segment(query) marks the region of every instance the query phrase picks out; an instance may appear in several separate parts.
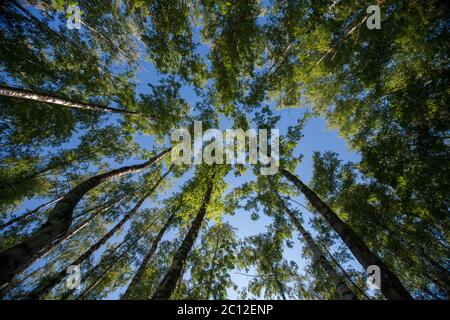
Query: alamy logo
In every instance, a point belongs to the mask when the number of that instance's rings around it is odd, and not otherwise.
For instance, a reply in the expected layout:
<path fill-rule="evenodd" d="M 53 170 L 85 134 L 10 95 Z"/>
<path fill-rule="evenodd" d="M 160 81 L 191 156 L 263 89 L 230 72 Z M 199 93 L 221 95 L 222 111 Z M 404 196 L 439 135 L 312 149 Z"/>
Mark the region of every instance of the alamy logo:
<path fill-rule="evenodd" d="M 377 5 L 369 5 L 367 9 L 367 14 L 371 14 L 367 19 L 366 24 L 368 29 L 372 30 L 375 29 L 381 29 L 381 14 L 380 7 Z"/>
<path fill-rule="evenodd" d="M 260 171 L 261 175 L 273 175 L 277 173 L 279 168 L 279 129 L 270 129 L 270 144 L 268 140 L 268 129 L 249 129 L 245 131 L 241 129 L 227 129 L 224 133 L 220 130 L 216 129 L 209 129 L 203 133 L 202 128 L 202 122 L 194 121 L 194 139 L 192 140 L 189 130 L 183 128 L 175 130 L 171 136 L 172 142 L 179 142 L 172 148 L 172 161 L 176 164 L 199 164 L 203 163 L 210 164 L 246 164 L 246 142 L 248 139 L 248 163 L 253 164 L 262 163 Z M 203 149 L 204 142 L 211 142 Z M 270 153 L 267 151 L 270 146 Z"/>
<path fill-rule="evenodd" d="M 371 265 L 367 267 L 368 278 L 367 279 L 367 284 L 369 288 L 379 290 L 381 289 L 381 274 L 380 267 L 377 265 Z"/>
<path fill-rule="evenodd" d="M 69 5 L 67 9 L 67 22 L 66 24 L 68 29 L 71 30 L 75 29 L 79 30 L 81 27 L 81 11 L 78 5 Z"/>
<path fill-rule="evenodd" d="M 67 268 L 66 273 L 69 275 L 66 279 L 66 287 L 69 289 L 77 289 L 81 284 L 81 271 L 79 265 L 72 265 Z"/>

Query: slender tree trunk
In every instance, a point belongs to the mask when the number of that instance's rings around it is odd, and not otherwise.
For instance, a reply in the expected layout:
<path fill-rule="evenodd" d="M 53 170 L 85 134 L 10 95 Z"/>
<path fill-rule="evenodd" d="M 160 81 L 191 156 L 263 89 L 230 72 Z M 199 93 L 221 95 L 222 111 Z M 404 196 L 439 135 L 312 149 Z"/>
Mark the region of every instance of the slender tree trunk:
<path fill-rule="evenodd" d="M 132 244 L 125 249 L 120 255 L 116 257 L 113 261 L 102 273 L 89 287 L 85 288 L 76 299 L 81 299 L 95 287 L 104 277 L 112 268 L 114 268 L 121 259 L 121 258 L 130 253 L 130 250 L 134 249 L 137 246 L 138 242 L 145 234 L 154 224 L 159 217 L 155 217 L 145 229 L 134 239 Z M 118 245 L 114 247 L 110 253 L 108 253 L 107 258 L 113 255 L 112 254 L 126 243 L 133 239 L 126 239 L 126 236 Z M 62 297 L 61 295 L 61 300 L 66 300 L 69 296 L 73 294 L 76 289 L 71 289 L 66 292 Z M 102 263 L 97 265 L 92 269 L 89 272 L 85 277 L 87 279 L 93 272 L 95 275 L 95 269 Z"/>
<path fill-rule="evenodd" d="M 102 204 L 93 206 L 73 216 L 72 220 L 78 219 L 78 218 L 88 214 L 95 211 L 95 214 L 103 213 L 104 212 L 123 200 L 123 199 L 127 197 L 127 195 L 123 195 L 118 198 L 107 202 Z M 101 209 L 97 211 L 96 212 L 97 209 Z"/>
<path fill-rule="evenodd" d="M 205 299 L 208 300 L 212 290 L 214 274 L 215 274 L 216 262 L 217 253 L 219 245 L 219 237 L 220 236 L 216 235 L 216 239 L 213 256 L 212 258 L 212 262 L 211 264 L 212 266 L 209 271 L 208 279 L 206 287 L 206 294 Z"/>
<path fill-rule="evenodd" d="M 81 21 L 79 22 L 98 36 L 107 42 L 110 46 L 112 50 L 119 51 L 122 55 L 124 57 L 130 61 L 134 60 L 133 59 L 130 55 L 130 54 L 124 51 L 118 46 L 116 46 L 114 42 L 108 37 L 104 35 L 100 32 L 83 21 Z"/>
<path fill-rule="evenodd" d="M 328 260 L 322 251 L 311 236 L 302 225 L 295 213 L 290 210 L 278 194 L 281 209 L 287 213 L 291 220 L 298 230 L 306 242 L 308 247 L 310 251 L 313 255 L 313 263 L 316 263 L 321 266 L 324 271 L 326 272 L 333 282 L 339 294 L 343 300 L 358 300 L 357 296 L 353 292 L 347 285 L 343 279 L 339 275 Z"/>
<path fill-rule="evenodd" d="M 115 204 L 111 204 L 108 206 L 103 208 L 94 214 L 77 226 L 73 228 L 63 237 L 59 238 L 44 249 L 43 249 L 25 264 L 20 270 L 20 272 L 24 270 L 38 260 L 44 257 L 54 248 L 63 242 L 68 240 L 71 238 L 87 226 L 95 217 L 104 212 L 113 206 Z M 18 281 L 17 281 L 14 276 L 10 282 L 1 287 L 0 292 L 0 297 L 4 297 L 10 290 L 18 285 L 30 277 L 36 272 L 43 268 L 38 268 L 23 279 Z M 16 275 L 20 273 L 18 272 Z"/>
<path fill-rule="evenodd" d="M 125 214 L 123 218 L 109 231 L 98 241 L 93 245 L 85 252 L 74 261 L 71 265 L 79 265 L 93 254 L 97 250 L 107 242 L 139 209 L 142 205 L 145 200 L 153 193 L 170 171 L 167 171 L 150 190 L 145 193 L 131 210 Z M 38 299 L 43 297 L 50 292 L 52 288 L 62 281 L 66 276 L 67 274 L 65 269 L 63 269 L 50 280 L 46 279 L 40 283 L 36 289 L 34 289 L 30 297 L 34 299 Z"/>
<path fill-rule="evenodd" d="M 403 245 L 402 249 L 391 254 L 397 258 L 401 258 L 409 267 L 417 269 L 417 262 L 412 259 L 412 252 L 420 259 L 423 268 L 430 268 L 434 270 L 431 272 L 426 271 L 426 278 L 436 285 L 441 291 L 445 293 L 447 297 L 450 297 L 450 272 L 425 252 L 424 243 L 415 243 L 406 239 L 412 236 L 400 228 L 395 227 L 393 228 L 389 227 L 384 223 L 373 219 L 373 223 L 387 231 L 389 234 Z M 381 242 L 380 245 L 384 245 Z"/>
<path fill-rule="evenodd" d="M 49 245 L 41 250 L 36 254 L 22 266 L 20 270 L 17 271 L 15 275 L 17 275 L 38 260 L 44 257 L 55 247 L 63 242 L 68 240 L 87 226 L 94 218 L 113 207 L 116 204 L 125 198 L 124 196 L 114 201 L 104 204 L 96 206 L 87 210 L 82 213 L 84 214 L 90 212 L 96 209 L 101 208 L 80 224 L 78 226 L 71 228 L 65 236 L 61 237 L 54 241 Z M 40 269 L 36 269 L 35 271 L 28 275 L 20 281 L 15 281 L 14 276 L 9 283 L 4 284 L 0 289 L 0 297 L 4 296 L 12 289 L 39 270 Z"/>
<path fill-rule="evenodd" d="M 270 262 L 269 261 L 271 272 L 272 270 L 272 274 L 278 287 L 279 292 L 283 300 L 287 300 L 285 293 L 284 287 L 280 280 L 279 279 L 276 271 L 272 263 Z"/>
<path fill-rule="evenodd" d="M 182 287 L 181 287 L 183 283 L 183 277 L 186 271 L 187 264 L 185 262 L 182 269 L 174 290 L 174 293 L 177 294 L 181 293 Z"/>
<path fill-rule="evenodd" d="M 195 218 L 194 219 L 188 232 L 182 243 L 176 253 L 172 261 L 172 263 L 164 278 L 156 290 L 151 299 L 169 299 L 172 294 L 181 275 L 183 267 L 186 262 L 187 256 L 191 249 L 198 234 L 206 212 L 206 208 L 210 201 L 213 185 L 212 181 L 206 192 L 200 208 Z"/>
<path fill-rule="evenodd" d="M 47 95 L 36 93 L 18 88 L 8 86 L 4 85 L 0 85 L 0 95 L 4 96 L 36 101 L 43 103 L 47 103 L 59 106 L 66 107 L 104 112 L 124 114 L 127 115 L 135 115 L 140 113 L 127 110 L 87 103 L 75 101 Z"/>
<path fill-rule="evenodd" d="M 46 203 L 40 205 L 34 209 L 24 213 L 24 214 L 9 220 L 0 226 L 0 230 L 1 230 L 10 226 L 11 225 L 23 220 L 28 217 L 38 212 L 39 210 L 44 209 L 50 206 L 64 197 L 60 196 Z"/>
<path fill-rule="evenodd" d="M 137 172 L 154 164 L 170 152 L 171 147 L 146 162 L 139 165 L 127 166 L 94 176 L 84 181 L 64 195 L 62 199 L 58 202 L 50 214 L 46 223 L 27 239 L 11 248 L 0 254 L 0 285 L 9 282 L 16 272 L 31 259 L 41 250 L 46 247 L 59 238 L 64 236 L 69 230 L 72 220 L 73 211 L 76 205 L 86 193 L 99 185 L 103 183 L 130 173 Z"/>
<path fill-rule="evenodd" d="M 357 234 L 344 222 L 310 189 L 297 177 L 285 169 L 281 169 L 281 173 L 299 189 L 305 196 L 311 204 L 327 221 L 349 248 L 356 258 L 365 269 L 371 265 L 376 265 L 380 268 L 381 274 L 381 291 L 387 299 L 413 299 L 394 273 L 385 265 L 383 261 L 374 254 Z"/>
<path fill-rule="evenodd" d="M 29 11 L 21 5 L 16 0 L 12 0 L 7 2 L 7 3 L 12 5 L 16 7 L 23 12 L 27 16 L 29 20 L 33 21 L 41 31 L 45 34 L 49 35 L 51 40 L 52 36 L 65 43 L 69 46 L 75 48 L 78 52 L 76 53 L 83 55 L 88 54 L 85 49 L 78 44 L 70 41 L 65 37 L 61 35 L 45 23 L 40 20 L 36 17 Z M 102 72 L 105 77 L 107 77 L 111 85 L 116 89 L 116 85 L 114 80 L 108 71 L 104 69 L 100 64 L 96 67 Z M 45 6 L 44 2 L 41 3 Z"/>
<path fill-rule="evenodd" d="M 98 241 L 87 250 L 74 261 L 70 265 L 79 265 L 88 258 L 111 238 L 137 211 L 142 204 L 148 196 L 147 192 L 128 213 L 109 231 Z M 65 268 L 51 278 L 51 280 L 45 279 L 32 292 L 29 297 L 33 299 L 39 299 L 49 293 L 51 289 L 59 283 L 65 278 L 67 274 Z"/>
<path fill-rule="evenodd" d="M 176 213 L 172 213 L 153 241 L 149 252 L 144 258 L 132 280 L 129 285 L 127 289 L 121 299 L 130 299 L 133 292 L 139 284 L 144 273 L 147 268 L 149 262 L 152 257 L 156 251 L 159 244 L 161 240 L 165 233 L 172 223 Z"/>
<path fill-rule="evenodd" d="M 74 236 L 87 226 L 94 218 L 112 208 L 115 204 L 116 203 L 112 203 L 102 208 L 98 211 L 91 215 L 85 220 L 80 224 L 73 228 L 63 237 L 58 238 L 56 241 L 52 242 L 50 246 L 46 248 L 45 252 L 48 252 L 63 242 L 68 240 Z"/>

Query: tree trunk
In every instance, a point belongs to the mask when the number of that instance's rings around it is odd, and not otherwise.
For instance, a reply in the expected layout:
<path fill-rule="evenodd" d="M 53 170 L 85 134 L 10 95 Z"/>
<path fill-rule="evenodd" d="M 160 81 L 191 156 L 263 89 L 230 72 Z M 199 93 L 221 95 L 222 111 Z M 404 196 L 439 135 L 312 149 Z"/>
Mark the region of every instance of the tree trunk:
<path fill-rule="evenodd" d="M 284 211 L 288 214 L 291 220 L 298 230 L 307 244 L 308 248 L 313 255 L 313 263 L 316 263 L 321 266 L 334 283 L 339 294 L 343 300 L 358 300 L 357 296 L 351 290 L 333 267 L 319 247 L 315 242 L 311 235 L 305 230 L 297 216 L 289 209 L 279 195 L 278 195 L 281 208 Z"/>
<path fill-rule="evenodd" d="M 219 238 L 217 234 L 216 235 L 216 239 L 214 251 L 211 264 L 211 269 L 210 267 L 208 279 L 206 286 L 206 294 L 204 299 L 207 300 L 209 300 L 209 296 L 210 296 L 213 284 L 213 280 L 216 266 L 216 262 L 217 252 L 219 248 Z"/>
<path fill-rule="evenodd" d="M 59 106 L 74 108 L 78 109 L 89 110 L 130 115 L 135 115 L 140 113 L 127 110 L 87 103 L 64 99 L 62 98 L 36 93 L 18 88 L 0 85 L 0 95 L 17 98 L 36 101 L 43 103 L 47 103 Z"/>
<path fill-rule="evenodd" d="M 85 288 L 75 300 L 81 299 L 94 288 L 97 284 L 101 282 L 101 281 L 108 272 L 117 265 L 119 261 L 133 249 L 137 246 L 138 242 L 153 225 L 159 217 L 155 217 L 150 223 L 135 239 L 130 239 L 134 242 L 124 250 L 120 255 L 116 257 L 113 261 L 89 287 Z M 110 253 L 108 253 L 107 258 L 108 258 L 117 250 L 130 240 L 125 237 L 118 245 L 114 247 Z M 74 293 L 76 289 L 71 289 L 61 296 L 61 300 L 67 300 L 69 296 L 70 296 Z M 102 257 L 102 261 L 92 269 L 89 272 L 84 278 L 87 279 L 92 272 L 95 276 L 95 269 L 102 263 L 103 259 Z"/>
<path fill-rule="evenodd" d="M 79 22 L 98 36 L 104 40 L 110 45 L 111 49 L 115 51 L 119 51 L 122 55 L 124 57 L 129 60 L 128 62 L 133 60 L 133 57 L 128 53 L 124 51 L 118 46 L 116 46 L 114 42 L 108 37 L 104 35 L 100 32 L 83 21 L 81 21 Z"/>
<path fill-rule="evenodd" d="M 24 213 L 24 214 L 9 220 L 0 226 L 0 230 L 8 227 L 11 225 L 23 220 L 28 217 L 32 215 L 42 209 L 44 209 L 50 206 L 64 197 L 60 196 L 46 203 L 40 205 L 34 209 Z"/>
<path fill-rule="evenodd" d="M 274 278 L 278 288 L 280 294 L 283 300 L 287 300 L 285 293 L 284 287 L 280 280 L 279 279 L 277 275 L 277 273 L 272 263 L 273 262 L 269 262 L 271 271 L 272 271 L 272 275 Z"/>
<path fill-rule="evenodd" d="M 178 279 L 181 275 L 182 270 L 187 258 L 187 256 L 190 251 L 199 232 L 203 220 L 206 213 L 206 208 L 210 201 L 213 186 L 212 181 L 206 192 L 201 206 L 187 234 L 172 260 L 172 263 L 164 278 L 156 290 L 152 298 L 158 300 L 169 299 L 175 289 Z"/>
<path fill-rule="evenodd" d="M 406 299 L 412 299 L 411 295 L 404 287 L 396 275 L 392 273 L 382 260 L 375 255 L 355 232 L 338 217 L 336 213 L 329 208 L 322 200 L 297 177 L 285 169 L 281 169 L 281 173 L 299 189 L 305 196 L 311 204 L 327 221 L 349 248 L 353 254 L 365 269 L 371 265 L 376 265 L 380 268 L 381 274 L 381 291 L 387 299 L 393 299 L 397 300 Z"/>
<path fill-rule="evenodd" d="M 123 199 L 127 197 L 127 195 L 123 195 L 118 198 L 107 202 L 102 204 L 93 206 L 73 216 L 72 219 L 74 220 L 91 213 L 95 211 L 95 214 L 103 213 L 104 212 L 123 200 Z"/>
<path fill-rule="evenodd" d="M 27 268 L 32 264 L 38 260 L 44 257 L 55 247 L 63 242 L 68 240 L 83 229 L 97 216 L 110 209 L 116 204 L 125 198 L 123 195 L 122 197 L 114 201 L 105 204 L 99 205 L 93 208 L 86 210 L 83 214 L 90 212 L 96 209 L 101 208 L 77 226 L 70 229 L 68 233 L 54 241 L 50 245 L 46 247 L 41 250 L 30 259 L 16 273 L 16 275 Z M 40 269 L 36 269 L 35 271 L 28 275 L 23 279 L 19 281 L 15 281 L 14 276 L 11 281 L 7 283 L 0 288 L 0 297 L 5 296 L 11 289 L 15 287 L 34 274 L 34 273 Z"/>
<path fill-rule="evenodd" d="M 73 228 L 63 237 L 58 238 L 56 241 L 52 242 L 50 246 L 45 249 L 46 254 L 50 250 L 63 242 L 68 240 L 74 236 L 88 225 L 94 218 L 112 208 L 116 203 L 112 203 L 102 208 L 98 211 L 93 214 L 85 220 L 80 224 Z"/>
<path fill-rule="evenodd" d="M 152 194 L 169 172 L 168 170 L 150 190 L 145 193 L 131 210 L 125 214 L 123 218 L 109 231 L 98 241 L 93 245 L 85 252 L 74 261 L 71 265 L 79 265 L 93 254 L 97 250 L 107 242 L 138 210 L 142 205 L 145 200 Z M 30 296 L 31 298 L 36 299 L 43 297 L 51 291 L 51 289 L 55 286 L 65 278 L 67 274 L 65 268 L 57 274 L 51 278 L 51 280 L 46 279 L 40 283 L 36 289 L 34 289 Z"/>
<path fill-rule="evenodd" d="M 46 223 L 27 239 L 0 254 L 0 284 L 8 283 L 18 270 L 43 249 L 59 238 L 64 236 L 69 230 L 72 220 L 73 209 L 85 194 L 102 183 L 127 174 L 139 171 L 154 164 L 170 152 L 170 148 L 140 165 L 127 166 L 94 176 L 84 181 L 64 195 L 62 199 L 58 202 L 50 214 Z"/>
<path fill-rule="evenodd" d="M 144 258 L 132 280 L 129 285 L 127 289 L 121 299 L 130 299 L 133 292 L 138 285 L 144 273 L 147 268 L 149 262 L 153 255 L 156 251 L 160 241 L 165 233 L 172 223 L 176 213 L 172 213 L 153 241 L 149 252 Z"/>

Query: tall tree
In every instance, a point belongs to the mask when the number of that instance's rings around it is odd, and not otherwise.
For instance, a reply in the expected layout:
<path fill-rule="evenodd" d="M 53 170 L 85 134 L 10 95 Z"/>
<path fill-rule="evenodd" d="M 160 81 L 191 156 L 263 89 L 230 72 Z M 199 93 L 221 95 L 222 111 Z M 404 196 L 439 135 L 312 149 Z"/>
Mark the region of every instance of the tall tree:
<path fill-rule="evenodd" d="M 199 182 L 203 184 L 204 195 L 202 199 L 197 199 L 198 208 L 192 221 L 189 229 L 173 258 L 172 263 L 166 274 L 153 295 L 152 294 L 152 299 L 169 299 L 173 292 L 179 279 L 182 275 L 182 271 L 186 263 L 187 257 L 193 246 L 201 227 L 207 213 L 207 209 L 211 208 L 215 209 L 213 203 L 216 194 L 221 190 L 220 185 L 222 184 L 221 180 L 226 172 L 228 171 L 228 166 L 217 166 L 213 168 L 212 172 L 208 172 L 209 166 L 204 165 L 198 170 L 196 178 L 187 186 L 187 190 L 193 190 L 192 188 L 198 184 Z M 185 199 L 182 203 L 186 203 Z M 213 212 L 209 212 L 210 216 Z"/>
<path fill-rule="evenodd" d="M 387 299 L 411 299 L 411 295 L 404 287 L 396 275 L 385 265 L 383 261 L 372 252 L 362 240 L 360 236 L 355 233 L 348 225 L 343 222 L 335 212 L 331 209 L 309 188 L 297 177 L 285 169 L 281 167 L 281 174 L 298 188 L 305 196 L 311 204 L 327 221 L 330 225 L 339 235 L 365 269 L 372 265 L 376 265 L 380 268 L 381 274 L 381 290 Z"/>
<path fill-rule="evenodd" d="M 163 180 L 170 172 L 169 169 L 165 174 L 161 176 L 159 180 L 148 190 L 144 194 L 137 202 L 133 208 L 125 214 L 121 220 L 112 228 L 99 240 L 73 262 L 72 265 L 79 265 L 90 256 L 98 249 L 106 243 L 118 230 L 122 228 L 127 221 L 136 214 L 136 213 L 142 205 L 145 200 L 155 191 Z M 51 279 L 45 279 L 31 292 L 31 297 L 38 298 L 44 297 L 57 284 L 62 281 L 67 274 L 65 270 L 61 270 L 58 274 L 54 275 Z"/>
<path fill-rule="evenodd" d="M 148 266 L 149 261 L 155 253 L 162 238 L 166 232 L 173 222 L 176 212 L 171 213 L 166 222 L 162 227 L 154 239 L 151 247 L 149 252 L 145 256 L 131 281 L 121 299 L 131 299 L 133 292 L 140 282 L 144 273 Z"/>
<path fill-rule="evenodd" d="M 0 279 L 2 284 L 9 281 L 14 274 L 30 259 L 42 249 L 52 242 L 65 234 L 69 229 L 72 219 L 73 210 L 85 193 L 102 183 L 127 174 L 139 171 L 154 164 L 171 151 L 170 147 L 141 165 L 128 166 L 117 169 L 92 177 L 80 184 L 65 195 L 57 204 L 50 214 L 46 223 L 30 237 L 21 243 L 0 254 L 1 270 L 2 271 Z"/>
<path fill-rule="evenodd" d="M 336 287 L 342 299 L 347 300 L 355 300 L 358 298 L 347 285 L 340 275 L 336 271 L 335 269 L 330 263 L 318 245 L 316 244 L 311 236 L 302 225 L 299 219 L 294 212 L 290 210 L 283 199 L 277 193 L 278 201 L 279 199 L 280 208 L 287 213 L 289 217 L 300 233 L 302 237 L 308 245 L 309 249 L 312 253 L 314 262 L 320 265 L 329 276 L 332 280 Z"/>
<path fill-rule="evenodd" d="M 442 231 L 436 226 L 427 226 L 435 231 L 428 233 L 424 233 L 422 228 L 417 228 L 411 219 L 400 219 L 403 215 L 401 200 L 392 193 L 392 189 L 363 175 L 353 163 L 342 163 L 336 153 L 328 152 L 321 154 L 317 152 L 314 156 L 314 173 L 311 183 L 312 188 L 331 205 L 338 214 L 361 235 L 376 253 L 384 257 L 385 262 L 389 264 L 397 273 L 402 281 L 428 295 L 433 291 L 448 295 L 448 272 L 445 267 L 448 253 L 445 237 L 440 235 Z M 420 297 L 419 293 L 415 291 L 415 296 Z M 421 216 L 416 216 L 417 221 Z M 437 286 L 439 290 L 433 290 Z"/>
<path fill-rule="evenodd" d="M 198 213 L 192 223 L 191 228 L 174 256 L 171 267 L 170 267 L 155 293 L 153 294 L 152 299 L 168 299 L 174 290 L 178 279 L 182 274 L 182 269 L 186 261 L 187 256 L 197 236 L 206 213 L 206 207 L 209 203 L 212 191 L 212 183 L 206 191 L 204 199 Z"/>
<path fill-rule="evenodd" d="M 0 95 L 17 98 L 30 100 L 62 106 L 67 107 L 93 111 L 109 112 L 118 113 L 126 115 L 134 115 L 139 114 L 136 112 L 109 107 L 74 101 L 72 101 L 56 97 L 28 91 L 19 88 L 9 87 L 11 86 L 0 85 Z"/>

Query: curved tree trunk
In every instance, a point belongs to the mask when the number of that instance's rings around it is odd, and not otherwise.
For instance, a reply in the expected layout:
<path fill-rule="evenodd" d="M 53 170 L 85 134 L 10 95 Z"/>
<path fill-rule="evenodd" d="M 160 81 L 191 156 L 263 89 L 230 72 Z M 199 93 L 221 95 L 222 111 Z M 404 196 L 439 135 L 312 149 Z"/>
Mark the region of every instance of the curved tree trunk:
<path fill-rule="evenodd" d="M 388 268 L 380 258 L 372 252 L 358 235 L 344 222 L 338 217 L 336 213 L 332 210 L 310 189 L 297 177 L 285 169 L 281 169 L 281 174 L 294 184 L 305 196 L 311 204 L 327 221 L 348 247 L 356 258 L 365 269 L 371 265 L 376 265 L 380 268 L 381 274 L 381 291 L 387 299 L 393 299 L 397 300 L 404 299 L 413 299 L 394 273 Z"/>
<path fill-rule="evenodd" d="M 92 214 L 80 224 L 72 228 L 67 233 L 64 237 L 59 237 L 56 241 L 52 242 L 49 246 L 45 248 L 45 252 L 42 252 L 42 253 L 41 257 L 52 249 L 54 248 L 63 242 L 68 240 L 74 236 L 87 226 L 94 219 L 99 215 L 105 212 L 113 207 L 116 203 L 116 202 L 112 203 L 111 203 L 97 211 Z M 40 257 L 37 257 L 35 260 Z M 120 200 L 116 201 L 119 202 Z"/>
<path fill-rule="evenodd" d="M 128 115 L 135 115 L 140 113 L 127 110 L 92 104 L 74 101 L 52 96 L 36 93 L 18 88 L 8 86 L 4 85 L 0 85 L 0 95 L 10 97 L 36 101 L 44 103 L 47 103 L 59 106 L 86 110 L 90 110 L 103 112 L 116 113 Z"/>
<path fill-rule="evenodd" d="M 313 263 L 316 263 L 322 267 L 322 268 L 328 275 L 334 283 L 339 294 L 343 300 L 358 300 L 357 296 L 353 292 L 347 285 L 334 268 L 330 263 L 322 251 L 319 247 L 315 242 L 311 235 L 304 228 L 295 213 L 290 210 L 278 194 L 280 204 L 283 211 L 287 213 L 291 220 L 298 230 L 307 244 L 308 248 L 313 254 Z"/>
<path fill-rule="evenodd" d="M 101 205 L 96 206 L 85 211 L 78 216 L 94 211 L 96 209 L 100 209 L 92 214 L 80 224 L 74 227 L 72 227 L 64 237 L 61 237 L 54 241 L 48 246 L 44 248 L 40 251 L 24 264 L 18 272 L 16 272 L 16 275 L 27 268 L 32 264 L 38 260 L 44 257 L 55 247 L 63 242 L 68 240 L 83 229 L 96 217 L 111 208 L 119 202 L 123 200 L 126 196 L 123 196 L 118 199 Z M 13 277 L 10 282 L 0 288 L 0 297 L 5 296 L 10 290 L 18 285 L 31 276 L 40 269 L 39 268 L 34 271 L 21 280 L 17 281 Z"/>
<path fill-rule="evenodd" d="M 195 218 L 194 219 L 188 232 L 179 248 L 175 254 L 171 265 L 164 278 L 156 290 L 151 299 L 169 299 L 176 287 L 177 281 L 180 277 L 182 273 L 182 270 L 186 262 L 187 256 L 191 249 L 198 234 L 206 212 L 206 208 L 210 201 L 213 186 L 211 182 L 206 192 L 200 208 Z"/>
<path fill-rule="evenodd" d="M 72 220 L 73 209 L 85 194 L 94 188 L 103 183 L 130 173 L 137 172 L 154 164 L 170 152 L 170 148 L 140 165 L 127 166 L 94 176 L 84 181 L 64 195 L 62 199 L 58 202 L 50 214 L 46 223 L 27 239 L 11 248 L 0 254 L 0 284 L 4 284 L 11 280 L 11 279 L 18 270 L 43 249 L 59 238 L 64 236 L 69 230 Z"/>
<path fill-rule="evenodd" d="M 169 171 L 167 171 L 150 190 L 145 193 L 131 210 L 127 212 L 121 220 L 98 241 L 93 245 L 73 262 L 72 261 L 71 265 L 79 265 L 93 254 L 97 250 L 107 242 L 139 209 L 142 205 L 145 200 L 153 193 L 160 184 L 164 178 L 168 175 Z M 30 298 L 37 299 L 43 297 L 50 292 L 52 288 L 62 281 L 67 275 L 66 269 L 64 269 L 50 279 L 44 279 L 32 293 L 31 292 Z"/>
<path fill-rule="evenodd" d="M 98 241 L 74 261 L 70 265 L 79 265 L 88 258 L 111 238 L 137 211 L 142 204 L 148 196 L 147 192 L 128 213 L 110 230 Z M 50 279 L 44 279 L 33 291 L 28 297 L 34 299 L 39 299 L 49 293 L 51 289 L 59 283 L 67 276 L 66 269 L 62 269 L 60 272 L 55 275 Z"/>
<path fill-rule="evenodd" d="M 144 258 L 132 280 L 129 285 L 127 289 L 121 299 L 130 299 L 133 292 L 139 283 L 147 267 L 150 260 L 156 251 L 159 244 L 161 240 L 165 233 L 172 223 L 176 213 L 172 213 L 153 241 L 149 252 Z"/>
<path fill-rule="evenodd" d="M 20 272 L 24 270 L 38 260 L 46 256 L 52 249 L 60 244 L 65 241 L 68 240 L 79 232 L 83 229 L 97 216 L 102 213 L 111 208 L 115 204 L 112 204 L 103 208 L 97 212 L 93 214 L 87 219 L 77 226 L 73 228 L 63 237 L 59 238 L 30 259 L 26 264 L 21 267 Z M 1 287 L 0 292 L 0 297 L 5 296 L 10 290 L 18 285 L 23 282 L 41 269 L 40 267 L 29 274 L 24 278 L 18 281 L 14 276 L 10 282 Z M 18 272 L 16 275 L 20 273 Z"/>

